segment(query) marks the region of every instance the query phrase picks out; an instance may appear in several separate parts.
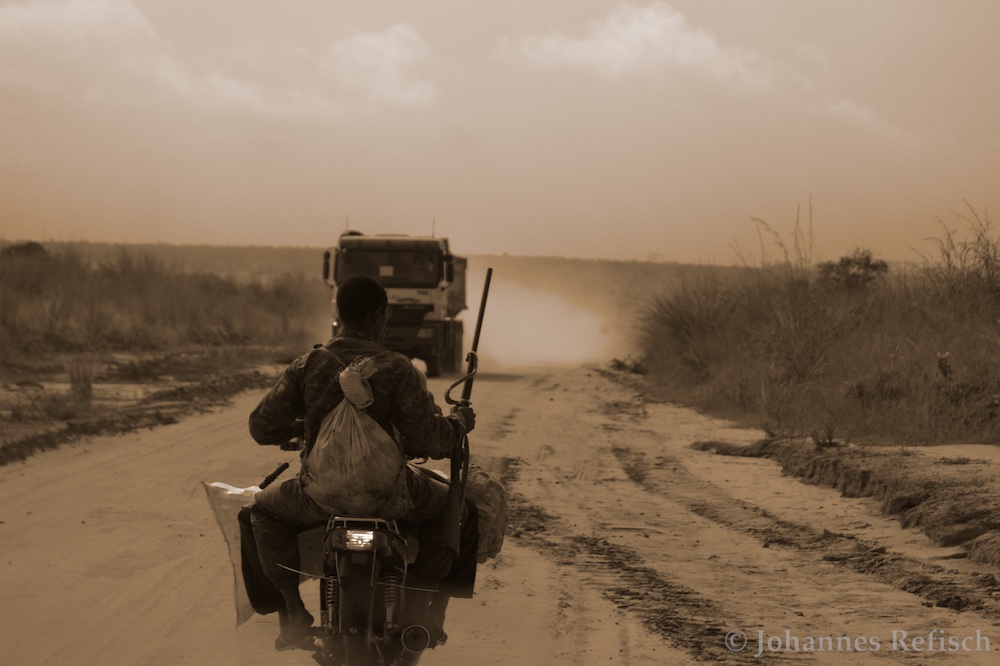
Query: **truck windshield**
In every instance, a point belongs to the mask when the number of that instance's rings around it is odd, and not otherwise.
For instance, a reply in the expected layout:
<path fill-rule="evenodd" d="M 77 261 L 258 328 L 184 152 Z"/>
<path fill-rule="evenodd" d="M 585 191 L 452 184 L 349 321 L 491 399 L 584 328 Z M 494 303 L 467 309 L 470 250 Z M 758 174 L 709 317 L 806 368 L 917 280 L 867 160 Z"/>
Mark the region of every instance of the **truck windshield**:
<path fill-rule="evenodd" d="M 439 257 L 436 253 L 426 250 L 407 251 L 391 250 L 374 250 L 351 248 L 341 251 L 337 257 L 335 278 L 338 283 L 353 275 L 365 275 L 375 278 L 384 287 L 437 287 L 441 278 L 441 269 Z"/>

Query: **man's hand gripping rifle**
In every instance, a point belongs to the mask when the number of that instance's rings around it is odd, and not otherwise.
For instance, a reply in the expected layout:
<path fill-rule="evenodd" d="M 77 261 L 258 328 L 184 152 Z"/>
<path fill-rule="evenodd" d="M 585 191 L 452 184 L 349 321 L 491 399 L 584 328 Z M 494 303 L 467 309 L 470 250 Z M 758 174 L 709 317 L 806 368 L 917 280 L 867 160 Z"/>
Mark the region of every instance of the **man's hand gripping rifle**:
<path fill-rule="evenodd" d="M 469 462 L 469 443 L 467 434 L 451 453 L 451 481 L 446 508 L 445 541 L 453 557 L 458 558 L 460 550 L 461 516 L 465 501 Z M 466 358 L 467 364 L 466 374 L 447 389 L 445 393 L 445 401 L 454 407 L 470 405 L 473 381 L 478 369 L 478 360 L 477 351 L 493 268 L 487 268 L 484 286 L 471 349 Z M 460 385 L 464 386 L 461 399 L 456 400 L 451 397 L 451 391 Z"/>

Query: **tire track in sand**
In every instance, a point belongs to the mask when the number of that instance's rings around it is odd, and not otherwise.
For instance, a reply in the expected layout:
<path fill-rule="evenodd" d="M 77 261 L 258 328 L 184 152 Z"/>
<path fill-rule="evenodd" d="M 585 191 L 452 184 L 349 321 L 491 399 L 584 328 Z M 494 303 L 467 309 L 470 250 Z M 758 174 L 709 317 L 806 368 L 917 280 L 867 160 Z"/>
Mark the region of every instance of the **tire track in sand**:
<path fill-rule="evenodd" d="M 503 450 L 509 453 L 505 478 L 512 493 L 512 526 L 508 535 L 578 574 L 581 584 L 595 587 L 620 607 L 641 618 L 650 631 L 702 661 L 774 660 L 783 663 L 839 664 L 869 655 L 778 650 L 754 659 L 750 652 L 735 654 L 725 649 L 724 636 L 730 628 L 773 635 L 787 629 L 798 635 L 848 637 L 868 635 L 887 636 L 897 626 L 918 635 L 942 628 L 959 634 L 990 625 L 984 617 L 940 607 L 823 556 L 827 550 L 786 547 L 796 539 L 808 543 L 813 534 L 754 505 L 739 502 L 712 482 L 684 484 L 689 474 L 677 463 L 678 475 L 659 477 L 648 469 L 661 454 L 664 469 L 674 464 L 669 453 L 686 449 L 694 440 L 726 434 L 741 439 L 753 435 L 686 410 L 647 404 L 599 371 L 578 369 L 552 374 L 515 394 L 490 395 L 491 407 L 502 413 L 513 405 L 523 406 L 505 430 Z M 890 662 L 911 662 L 913 655 L 883 650 L 877 657 Z M 802 483 L 783 477 L 777 484 L 790 496 L 801 493 Z M 965 655 L 936 654 L 944 663 L 960 657 L 964 663 L 990 663 Z M 754 474 L 752 467 L 735 465 L 726 472 Z M 676 480 L 684 487 L 672 494 L 667 487 Z M 834 539 L 834 543 L 854 543 L 849 539 Z"/>
<path fill-rule="evenodd" d="M 816 559 L 837 564 L 873 577 L 900 590 L 918 595 L 934 606 L 960 611 L 974 611 L 991 619 L 1000 619 L 1000 584 L 992 574 L 961 574 L 936 564 L 922 562 L 888 550 L 881 544 L 850 534 L 837 533 L 787 521 L 761 508 L 731 497 L 720 489 L 691 475 L 674 456 L 658 456 L 652 463 L 643 453 L 616 446 L 612 451 L 630 478 L 648 491 L 685 505 L 692 512 L 728 528 L 744 532 L 759 540 L 763 547 L 784 546 L 813 553 Z"/>

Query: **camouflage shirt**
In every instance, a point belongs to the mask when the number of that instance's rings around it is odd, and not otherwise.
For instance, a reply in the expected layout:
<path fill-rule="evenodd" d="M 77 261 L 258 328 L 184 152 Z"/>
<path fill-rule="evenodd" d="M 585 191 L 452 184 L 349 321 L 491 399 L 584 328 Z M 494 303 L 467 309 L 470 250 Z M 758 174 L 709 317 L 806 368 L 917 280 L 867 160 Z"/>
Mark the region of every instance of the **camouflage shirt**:
<path fill-rule="evenodd" d="M 460 417 L 442 415 L 431 394 L 423 387 L 421 375 L 406 356 L 391 351 L 364 337 L 336 337 L 325 345 L 318 346 L 292 362 L 250 415 L 249 426 L 251 437 L 260 444 L 282 444 L 295 437 L 305 437 L 305 447 L 301 455 L 303 463 L 314 445 L 322 420 L 344 398 L 338 379 L 340 371 L 355 360 L 367 356 L 373 357 L 377 372 L 368 379 L 374 402 L 364 410 L 389 434 L 395 436 L 405 457 L 447 457 L 466 431 Z"/>

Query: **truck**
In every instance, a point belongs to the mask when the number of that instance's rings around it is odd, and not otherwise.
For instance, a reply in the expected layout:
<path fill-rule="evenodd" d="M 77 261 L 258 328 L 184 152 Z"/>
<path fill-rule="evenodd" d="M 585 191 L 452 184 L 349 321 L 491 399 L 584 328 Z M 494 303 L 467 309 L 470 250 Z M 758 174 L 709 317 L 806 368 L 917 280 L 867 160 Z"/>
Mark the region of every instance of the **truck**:
<path fill-rule="evenodd" d="M 386 289 L 391 313 L 383 343 L 386 348 L 423 361 L 429 377 L 457 373 L 463 368 L 463 322 L 456 317 L 466 308 L 466 258 L 451 255 L 447 238 L 407 236 L 403 235 L 367 235 L 351 230 L 341 233 L 337 245 L 324 251 L 323 280 L 332 289 L 333 335 L 337 335 L 340 326 L 336 311 L 336 287 L 352 275 L 366 275 L 375 279 Z"/>

